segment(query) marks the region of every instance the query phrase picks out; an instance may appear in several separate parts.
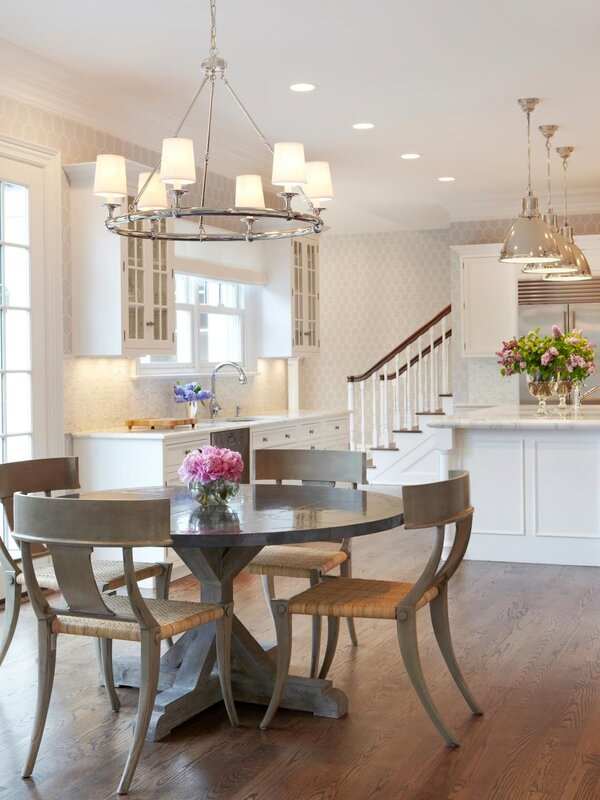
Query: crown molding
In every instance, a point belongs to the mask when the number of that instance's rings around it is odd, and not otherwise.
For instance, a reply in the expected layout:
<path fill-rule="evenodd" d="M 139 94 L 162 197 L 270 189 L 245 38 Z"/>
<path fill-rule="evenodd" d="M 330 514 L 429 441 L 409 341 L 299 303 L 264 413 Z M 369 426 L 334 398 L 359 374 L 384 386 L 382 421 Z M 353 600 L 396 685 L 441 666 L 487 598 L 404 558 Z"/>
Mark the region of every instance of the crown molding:
<path fill-rule="evenodd" d="M 473 200 L 459 201 L 445 204 L 451 222 L 514 219 L 519 214 L 519 204 L 517 195 L 482 195 Z M 594 189 L 569 189 L 569 215 L 584 214 L 600 213 L 600 204 L 598 200 L 598 191 Z M 562 209 L 562 197 L 554 203 L 554 209 L 560 220 Z M 545 208 L 540 208 L 542 214 Z"/>
<path fill-rule="evenodd" d="M 166 111 L 154 112 L 134 98 L 119 91 L 106 91 L 93 86 L 78 73 L 24 49 L 0 39 L 0 94 L 15 100 L 58 115 L 132 143 L 159 152 L 163 138 L 175 130 L 181 119 Z M 263 145 L 257 141 L 256 147 L 246 147 L 221 136 L 211 144 L 211 171 L 229 177 L 248 171 L 250 164 L 253 172 L 260 172 L 266 180 L 270 180 L 270 162 Z M 204 130 L 199 126 L 188 133 L 203 141 Z"/>

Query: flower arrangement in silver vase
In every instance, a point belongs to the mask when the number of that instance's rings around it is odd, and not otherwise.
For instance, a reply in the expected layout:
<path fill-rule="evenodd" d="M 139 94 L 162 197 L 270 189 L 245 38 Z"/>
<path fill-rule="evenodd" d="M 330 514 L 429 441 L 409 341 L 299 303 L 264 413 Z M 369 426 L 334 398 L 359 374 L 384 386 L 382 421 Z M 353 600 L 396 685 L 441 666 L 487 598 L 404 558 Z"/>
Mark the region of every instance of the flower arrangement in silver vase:
<path fill-rule="evenodd" d="M 227 448 L 221 448 L 208 445 L 200 449 L 192 451 L 186 455 L 178 472 L 179 479 L 188 485 L 189 492 L 200 505 L 206 507 L 213 507 L 225 505 L 237 493 L 244 465 L 243 460 L 240 454 Z"/>

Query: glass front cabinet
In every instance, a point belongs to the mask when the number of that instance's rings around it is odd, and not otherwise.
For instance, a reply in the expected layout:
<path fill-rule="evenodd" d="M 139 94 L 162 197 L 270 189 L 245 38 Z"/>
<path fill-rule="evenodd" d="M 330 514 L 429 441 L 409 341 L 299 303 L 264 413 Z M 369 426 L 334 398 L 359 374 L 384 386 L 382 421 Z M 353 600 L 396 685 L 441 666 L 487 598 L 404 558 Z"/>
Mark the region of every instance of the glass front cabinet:
<path fill-rule="evenodd" d="M 110 233 L 105 226 L 106 210 L 101 199 L 93 195 L 94 163 L 65 166 L 70 185 L 71 223 L 71 351 L 74 356 L 120 356 L 166 355 L 175 353 L 175 292 L 173 264 L 173 242 L 130 238 Z M 128 161 L 128 176 L 137 180 L 137 174 L 145 168 Z M 159 230 L 165 230 L 166 221 L 160 221 Z M 141 231 L 142 222 L 130 224 Z"/>
<path fill-rule="evenodd" d="M 299 239 L 291 239 L 293 284 L 292 289 L 292 333 L 294 354 L 308 354 L 318 352 L 320 344 L 319 337 L 319 250 L 317 240 L 307 237 L 303 237 Z"/>

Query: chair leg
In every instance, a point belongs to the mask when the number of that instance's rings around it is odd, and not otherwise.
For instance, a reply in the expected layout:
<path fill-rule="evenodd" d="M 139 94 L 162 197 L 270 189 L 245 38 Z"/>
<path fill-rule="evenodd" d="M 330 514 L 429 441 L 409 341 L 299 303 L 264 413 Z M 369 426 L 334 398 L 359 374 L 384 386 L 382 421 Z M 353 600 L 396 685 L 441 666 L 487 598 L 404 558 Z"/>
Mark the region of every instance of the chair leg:
<path fill-rule="evenodd" d="M 163 572 L 155 578 L 155 590 L 156 598 L 167 600 L 169 596 L 170 585 L 172 573 L 172 563 L 168 562 L 162 563 L 163 568 Z M 168 647 L 169 648 L 173 646 L 173 640 L 171 636 L 165 640 Z"/>
<path fill-rule="evenodd" d="M 1 665 L 10 647 L 14 634 L 18 620 L 21 603 L 21 586 L 16 583 L 15 574 L 11 572 L 5 572 L 5 587 L 6 593 L 5 604 L 4 625 L 2 635 L 0 642 L 0 663 Z"/>
<path fill-rule="evenodd" d="M 316 615 L 312 617 L 311 657 L 309 677 L 313 678 L 317 677 L 319 670 L 321 635 L 321 630 L 322 624 L 320 616 Z M 321 581 L 322 577 L 320 570 L 316 569 L 309 569 L 309 579 L 311 587 L 316 585 Z"/>
<path fill-rule="evenodd" d="M 457 661 L 452 642 L 449 623 L 447 589 L 445 584 L 440 590 L 439 594 L 430 604 L 430 611 L 433 629 L 441 652 L 449 670 L 456 684 L 473 713 L 477 715 L 482 715 L 483 711 L 471 692 L 463 676 Z"/>
<path fill-rule="evenodd" d="M 117 713 L 120 711 L 120 701 L 114 686 L 114 681 L 112 657 L 112 640 L 105 638 L 97 638 L 96 642 L 103 681 L 108 695 L 112 710 Z"/>
<path fill-rule="evenodd" d="M 238 727 L 239 723 L 232 692 L 231 679 L 231 643 L 233 612 L 231 603 L 225 609 L 225 616 L 216 621 L 216 639 L 217 661 L 220 683 L 224 702 L 228 715 L 230 723 L 232 727 Z"/>
<path fill-rule="evenodd" d="M 397 631 L 401 653 L 407 673 L 420 700 L 432 721 L 448 745 L 454 747 L 459 746 L 459 742 L 446 726 L 433 701 L 426 684 L 422 670 L 418 648 L 416 625 L 416 610 L 412 609 L 402 609 L 398 610 Z"/>
<path fill-rule="evenodd" d="M 347 616 L 346 620 L 350 638 L 353 646 L 358 646 L 358 641 L 355 626 L 354 619 Z M 352 576 L 352 570 L 351 559 L 350 557 L 340 565 L 340 577 L 351 578 Z"/>
<path fill-rule="evenodd" d="M 264 716 L 260 724 L 261 729 L 267 729 L 273 718 L 278 708 L 283 690 L 288 676 L 291 657 L 292 627 L 292 620 L 288 608 L 288 600 L 275 600 L 272 605 L 272 609 L 277 635 L 277 662 L 276 675 L 271 700 Z"/>
<path fill-rule="evenodd" d="M 38 622 L 38 684 L 37 701 L 30 747 L 21 776 L 25 778 L 30 777 L 35 765 L 45 726 L 52 690 L 55 671 L 57 635 L 51 632 L 50 623 L 44 620 Z"/>
<path fill-rule="evenodd" d="M 271 602 L 275 595 L 274 577 L 270 575 L 262 575 L 261 580 L 263 592 L 267 606 L 271 615 L 272 615 L 272 611 Z"/>
<path fill-rule="evenodd" d="M 141 639 L 141 676 L 137 716 L 133 735 L 125 768 L 118 789 L 118 795 L 127 794 L 140 757 L 153 709 L 158 683 L 160 667 L 160 642 L 155 640 L 156 631 L 142 630 Z"/>
<path fill-rule="evenodd" d="M 332 617 L 328 617 L 328 623 L 327 644 L 322 666 L 318 676 L 319 679 L 325 679 L 328 673 L 336 651 L 339 636 L 340 618 L 331 616 Z"/>

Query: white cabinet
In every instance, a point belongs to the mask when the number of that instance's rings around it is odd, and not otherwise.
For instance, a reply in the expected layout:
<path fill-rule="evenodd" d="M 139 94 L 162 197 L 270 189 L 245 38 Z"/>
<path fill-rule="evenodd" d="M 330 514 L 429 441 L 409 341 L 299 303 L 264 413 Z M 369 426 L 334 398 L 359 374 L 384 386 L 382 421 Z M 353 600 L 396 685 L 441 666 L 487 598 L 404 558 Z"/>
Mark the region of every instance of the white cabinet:
<path fill-rule="evenodd" d="M 328 418 L 307 422 L 290 423 L 251 431 L 251 448 L 252 452 L 258 449 L 310 449 L 347 450 L 349 446 L 349 422 L 348 415 L 332 418 Z M 251 472 L 251 478 L 254 479 L 254 460 L 252 457 Z"/>
<path fill-rule="evenodd" d="M 494 356 L 503 341 L 517 334 L 517 281 L 520 274 L 520 265 L 499 263 L 498 257 L 501 244 L 493 245 L 477 245 L 453 248 L 460 256 L 461 305 L 462 331 L 461 351 L 464 356 L 481 357 Z"/>
<path fill-rule="evenodd" d="M 285 357 L 310 355 L 318 353 L 320 345 L 319 314 L 319 238 L 306 236 L 295 239 L 269 242 L 265 250 L 268 281 L 262 292 L 260 355 L 264 357 Z"/>
<path fill-rule="evenodd" d="M 72 354 L 82 356 L 136 356 L 150 354 L 169 354 L 175 352 L 174 317 L 174 278 L 171 242 L 129 238 L 110 233 L 105 226 L 106 210 L 93 192 L 94 164 L 79 164 L 65 167 L 71 186 L 72 333 Z M 137 170 L 128 169 L 130 176 L 143 170 L 139 164 Z M 166 224 L 163 220 L 159 225 L 164 229 Z M 129 191 L 136 192 L 133 185 Z M 140 228 L 141 221 L 134 226 Z"/>

